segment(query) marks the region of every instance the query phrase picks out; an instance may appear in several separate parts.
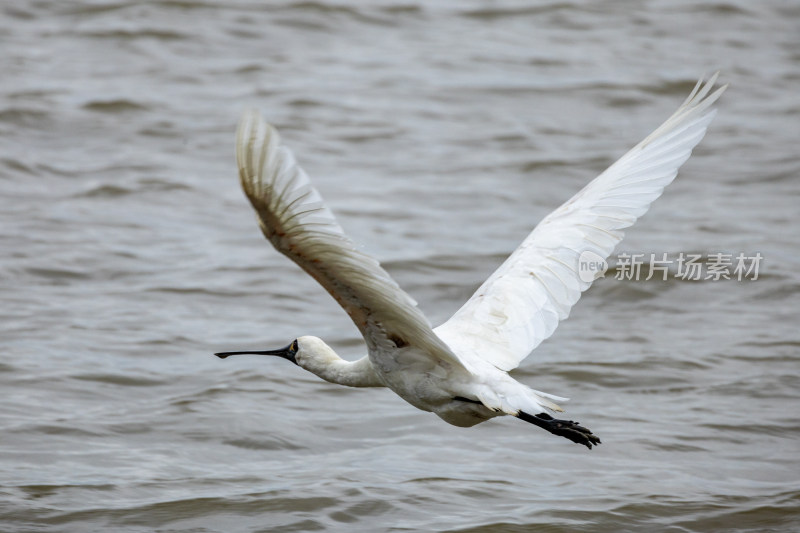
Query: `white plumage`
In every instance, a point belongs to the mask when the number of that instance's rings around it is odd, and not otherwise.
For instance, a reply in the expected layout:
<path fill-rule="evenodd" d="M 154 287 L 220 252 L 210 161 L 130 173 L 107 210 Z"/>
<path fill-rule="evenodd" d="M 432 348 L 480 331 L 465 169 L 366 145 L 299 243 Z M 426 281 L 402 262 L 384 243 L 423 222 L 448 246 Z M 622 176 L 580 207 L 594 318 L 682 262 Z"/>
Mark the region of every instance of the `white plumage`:
<path fill-rule="evenodd" d="M 545 339 L 550 336 L 590 284 L 579 276 L 578 257 L 586 251 L 606 259 L 623 237 L 623 229 L 632 225 L 671 182 L 705 132 L 716 111 L 711 107 L 727 86 L 711 91 L 717 77 L 716 73 L 707 83 L 698 82 L 689 97 L 667 121 L 564 204 L 543 219 L 517 249 L 449 320 L 434 330 L 414 302 L 375 260 L 356 249 L 275 131 L 254 111 L 245 112 L 237 131 L 236 154 L 242 187 L 257 213 L 262 232 L 273 245 L 309 273 L 340 303 L 364 336 L 369 354 L 356 362 L 345 361 L 317 337 L 300 337 L 281 350 L 219 353 L 220 357 L 243 353 L 280 355 L 330 382 L 351 386 L 386 386 L 413 405 L 458 426 L 470 426 L 497 415 L 513 415 L 590 448 L 600 440 L 575 422 L 554 419 L 548 414 L 563 410 L 554 402 L 567 400 L 528 388 L 507 375 Z"/>

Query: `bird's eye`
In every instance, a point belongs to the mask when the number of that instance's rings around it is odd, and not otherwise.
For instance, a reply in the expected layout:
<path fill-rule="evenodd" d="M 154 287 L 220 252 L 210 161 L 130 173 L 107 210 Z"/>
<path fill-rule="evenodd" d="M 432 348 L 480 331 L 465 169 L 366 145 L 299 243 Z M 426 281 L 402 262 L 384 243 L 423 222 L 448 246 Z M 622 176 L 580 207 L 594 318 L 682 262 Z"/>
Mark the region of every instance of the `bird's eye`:
<path fill-rule="evenodd" d="M 290 348 L 290 350 L 296 352 L 298 351 L 298 342 L 296 339 L 291 343 Z"/>

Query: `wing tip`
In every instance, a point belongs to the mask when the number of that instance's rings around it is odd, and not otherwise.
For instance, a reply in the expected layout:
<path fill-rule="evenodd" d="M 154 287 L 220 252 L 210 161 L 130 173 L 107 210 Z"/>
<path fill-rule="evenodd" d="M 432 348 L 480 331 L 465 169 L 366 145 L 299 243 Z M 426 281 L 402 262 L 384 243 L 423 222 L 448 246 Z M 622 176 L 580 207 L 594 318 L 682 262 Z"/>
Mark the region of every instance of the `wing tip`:
<path fill-rule="evenodd" d="M 238 122 L 236 138 L 237 156 L 240 149 L 249 147 L 251 148 L 256 139 L 263 136 L 265 143 L 270 143 L 273 139 L 277 142 L 280 138 L 276 128 L 263 119 L 261 112 L 256 107 L 251 107 L 245 109 L 242 113 Z"/>
<path fill-rule="evenodd" d="M 242 188 L 252 202 L 254 198 L 262 195 L 265 167 L 270 165 L 276 149 L 280 143 L 280 137 L 277 131 L 272 125 L 265 121 L 257 108 L 251 107 L 243 111 L 237 127 L 235 153 Z"/>
<path fill-rule="evenodd" d="M 717 70 L 706 82 L 704 75 L 698 80 L 690 94 L 677 110 L 659 127 L 640 143 L 639 148 L 643 148 L 659 137 L 692 120 L 705 120 L 705 128 L 716 114 L 716 109 L 712 107 L 728 87 L 728 82 L 711 92 L 721 72 Z"/>
<path fill-rule="evenodd" d="M 249 135 L 246 135 L 250 132 L 263 121 L 260 111 L 257 108 L 251 107 L 245 109 L 242 113 L 239 120 L 237 128 L 237 148 L 242 145 L 242 140 Z"/>
<path fill-rule="evenodd" d="M 695 88 L 690 95 L 685 104 L 681 106 L 681 110 L 688 107 L 691 112 L 698 108 L 706 108 L 712 105 L 728 87 L 730 83 L 726 83 L 712 91 L 722 71 L 718 70 L 711 75 L 708 80 L 704 82 L 705 75 L 699 79 Z M 696 89 L 702 85 L 699 91 Z"/>

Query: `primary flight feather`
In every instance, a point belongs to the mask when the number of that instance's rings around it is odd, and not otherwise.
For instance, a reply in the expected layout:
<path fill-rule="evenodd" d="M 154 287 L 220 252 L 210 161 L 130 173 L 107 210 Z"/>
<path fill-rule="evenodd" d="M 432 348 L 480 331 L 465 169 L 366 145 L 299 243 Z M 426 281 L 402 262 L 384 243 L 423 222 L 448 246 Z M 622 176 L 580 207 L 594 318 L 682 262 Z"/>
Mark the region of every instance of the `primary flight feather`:
<path fill-rule="evenodd" d="M 699 82 L 686 100 L 669 119 L 583 189 L 541 221 L 517 249 L 447 322 L 433 329 L 412 298 L 404 292 L 376 260 L 356 249 L 277 133 L 256 111 L 247 111 L 241 119 L 237 133 L 236 154 L 242 188 L 256 211 L 262 232 L 277 250 L 289 257 L 315 279 L 335 298 L 355 323 L 367 343 L 368 354 L 355 362 L 343 360 L 319 338 L 303 335 L 279 350 L 222 352 L 219 357 L 245 353 L 281 356 L 333 383 L 359 387 L 387 386 L 415 407 L 435 413 L 451 424 L 468 427 L 498 415 L 512 415 L 590 448 L 601 442 L 591 431 L 574 422 L 551 417 L 562 409 L 556 402 L 565 399 L 528 388 L 508 375 L 533 349 L 550 336 L 591 283 L 579 276 L 578 259 L 586 251 L 606 259 L 623 237 L 622 230 L 632 225 L 672 181 L 706 131 L 716 111 L 711 107 L 727 86 L 712 90 L 717 74 L 707 82 Z"/>

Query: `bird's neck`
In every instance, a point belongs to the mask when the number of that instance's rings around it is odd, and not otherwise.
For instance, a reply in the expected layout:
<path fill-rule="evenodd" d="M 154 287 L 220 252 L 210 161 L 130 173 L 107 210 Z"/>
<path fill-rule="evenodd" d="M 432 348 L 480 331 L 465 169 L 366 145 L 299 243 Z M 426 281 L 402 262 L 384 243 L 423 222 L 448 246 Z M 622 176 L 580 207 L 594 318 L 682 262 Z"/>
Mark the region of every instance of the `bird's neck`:
<path fill-rule="evenodd" d="M 369 360 L 367 355 L 356 361 L 349 361 L 342 359 L 336 354 L 332 353 L 323 360 L 317 359 L 305 362 L 304 368 L 321 378 L 329 382 L 350 387 L 374 387 L 385 386 L 378 376 Z"/>

